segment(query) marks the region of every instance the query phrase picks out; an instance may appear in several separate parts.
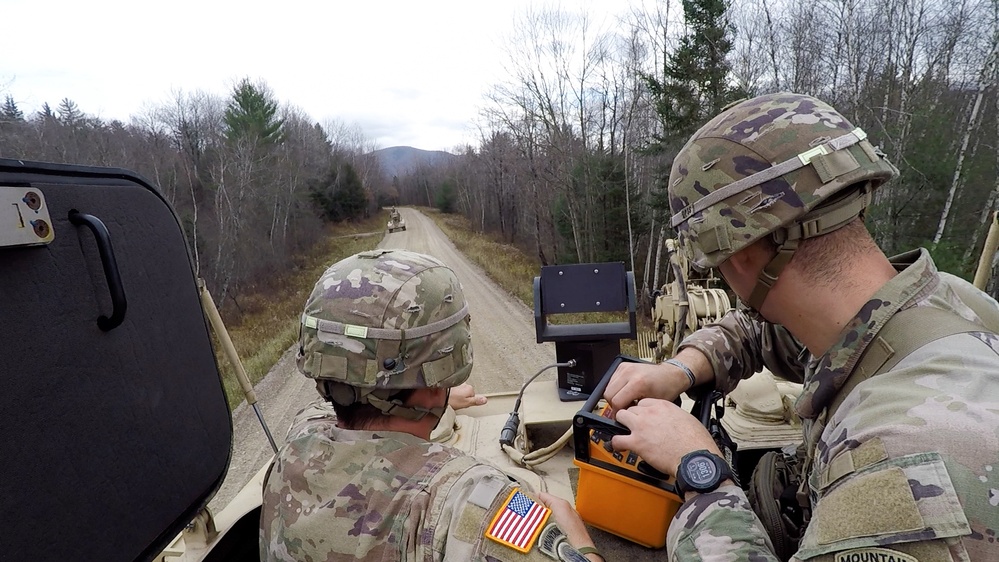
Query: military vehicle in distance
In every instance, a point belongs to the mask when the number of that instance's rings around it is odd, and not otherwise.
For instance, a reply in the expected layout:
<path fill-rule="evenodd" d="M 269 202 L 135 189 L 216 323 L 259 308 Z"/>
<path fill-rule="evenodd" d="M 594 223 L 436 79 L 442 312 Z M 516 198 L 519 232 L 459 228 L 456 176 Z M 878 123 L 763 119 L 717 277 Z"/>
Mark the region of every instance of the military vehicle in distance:
<path fill-rule="evenodd" d="M 0 368 L 0 425 L 7 430 L 0 466 L 0 503 L 4 531 L 0 546 L 12 560 L 256 560 L 264 465 L 227 507 L 214 514 L 206 508 L 229 469 L 233 425 L 212 347 L 211 327 L 223 344 L 228 340 L 209 296 L 196 278 L 181 223 L 159 191 L 144 178 L 122 169 L 59 165 L 0 159 L 0 295 L 0 340 L 5 343 L 5 359 Z M 616 357 L 620 338 L 636 336 L 634 278 L 619 263 L 545 267 L 535 282 L 535 319 L 538 341 L 556 341 L 556 357 L 517 392 L 490 395 L 488 404 L 447 414 L 433 438 L 490 461 L 530 485 L 573 501 L 594 530 L 594 540 L 609 559 L 652 560 L 662 558 L 662 538 L 679 502 L 668 479 L 605 447 L 607 435 L 624 430 L 599 416 L 599 400 L 613 361 L 639 359 Z M 795 392 L 764 372 L 742 397 L 732 394 L 717 405 L 729 409 L 721 421 L 743 452 L 776 447 L 801 437 L 787 408 Z M 656 301 L 657 351 L 661 359 L 668 345 L 727 310 L 731 304 L 720 290 L 687 282 L 682 261 L 673 256 L 674 280 L 663 288 Z M 582 325 L 548 324 L 548 316 L 567 310 L 621 312 L 625 321 Z M 557 380 L 534 380 L 548 368 L 558 368 Z"/>
<path fill-rule="evenodd" d="M 390 217 L 387 226 L 389 234 L 398 230 L 405 231 L 406 229 L 406 223 L 398 210 L 393 206 L 390 211 Z"/>

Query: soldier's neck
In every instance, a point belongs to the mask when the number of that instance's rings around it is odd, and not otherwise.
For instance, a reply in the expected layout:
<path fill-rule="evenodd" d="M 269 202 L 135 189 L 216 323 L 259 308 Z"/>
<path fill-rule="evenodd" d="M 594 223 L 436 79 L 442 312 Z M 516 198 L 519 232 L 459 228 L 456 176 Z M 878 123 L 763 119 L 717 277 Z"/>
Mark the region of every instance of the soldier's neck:
<path fill-rule="evenodd" d="M 768 318 L 783 325 L 817 357 L 824 355 L 842 336 L 842 332 L 878 290 L 894 277 L 897 273 L 885 256 L 879 251 L 857 255 L 845 266 L 836 279 L 817 279 L 798 269 L 789 267 L 782 274 L 778 283 L 768 297 L 765 310 Z"/>
<path fill-rule="evenodd" d="M 384 416 L 380 419 L 371 421 L 365 425 L 364 430 L 371 431 L 390 431 L 406 433 L 416 436 L 425 440 L 429 440 L 436 419 L 431 416 L 426 416 L 420 420 L 411 420 L 396 416 Z"/>

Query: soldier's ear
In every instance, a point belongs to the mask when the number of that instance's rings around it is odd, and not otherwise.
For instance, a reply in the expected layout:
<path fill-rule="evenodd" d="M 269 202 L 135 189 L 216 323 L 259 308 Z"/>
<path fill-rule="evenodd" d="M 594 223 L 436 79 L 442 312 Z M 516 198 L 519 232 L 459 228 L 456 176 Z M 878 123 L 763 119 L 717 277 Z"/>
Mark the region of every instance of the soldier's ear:
<path fill-rule="evenodd" d="M 758 242 L 744 248 L 733 254 L 727 261 L 732 272 L 741 277 L 755 279 L 759 273 L 766 265 L 770 258 L 767 254 L 767 246 Z"/>

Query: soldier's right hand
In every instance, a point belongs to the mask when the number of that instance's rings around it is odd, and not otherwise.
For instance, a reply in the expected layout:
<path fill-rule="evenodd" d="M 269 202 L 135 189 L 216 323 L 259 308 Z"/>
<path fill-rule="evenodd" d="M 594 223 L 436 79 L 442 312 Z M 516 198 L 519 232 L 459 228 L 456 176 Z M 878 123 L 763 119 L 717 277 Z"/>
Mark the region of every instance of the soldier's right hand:
<path fill-rule="evenodd" d="M 658 398 L 666 400 L 674 400 L 683 389 L 672 384 L 673 375 L 669 372 L 676 369 L 681 377 L 686 380 L 684 373 L 680 369 L 668 364 L 654 364 L 622 362 L 615 371 L 604 392 L 604 397 L 614 411 L 619 411 L 627 408 L 636 402 L 644 398 Z"/>
<path fill-rule="evenodd" d="M 666 363 L 655 364 L 622 362 L 615 371 L 604 392 L 604 397 L 615 412 L 624 409 L 644 398 L 652 398 L 673 401 L 691 386 L 689 379 L 682 369 L 674 365 Z M 691 348 L 685 348 L 675 357 L 689 367 L 697 378 L 698 385 L 711 379 L 711 368 L 705 356 L 698 350 Z"/>

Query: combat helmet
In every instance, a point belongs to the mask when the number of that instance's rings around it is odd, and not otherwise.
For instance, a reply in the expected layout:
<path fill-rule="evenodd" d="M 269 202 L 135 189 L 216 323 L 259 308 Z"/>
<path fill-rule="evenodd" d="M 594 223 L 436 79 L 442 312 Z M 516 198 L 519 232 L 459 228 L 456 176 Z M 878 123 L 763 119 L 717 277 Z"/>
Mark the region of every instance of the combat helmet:
<path fill-rule="evenodd" d="M 677 229 L 681 245 L 694 265 L 703 269 L 715 267 L 745 247 L 769 234 L 779 250 L 760 274 L 747 304 L 757 311 L 801 240 L 827 234 L 851 222 L 870 204 L 872 190 L 899 174 L 896 168 L 866 140 L 866 134 L 829 105 L 811 96 L 776 92 L 740 102 L 729 107 L 698 130 L 684 146 L 673 162 L 669 183 L 672 226 Z"/>
<path fill-rule="evenodd" d="M 305 306 L 301 319 L 300 344 L 297 361 L 300 372 L 315 380 L 320 394 L 338 405 L 370 404 L 385 414 L 419 420 L 429 412 L 439 418 L 444 410 L 407 407 L 391 396 L 401 390 L 428 387 L 453 387 L 466 381 L 472 368 L 472 356 L 469 312 L 459 281 L 451 269 L 433 257 L 404 250 L 378 250 L 356 254 L 329 267 L 318 280 Z"/>

